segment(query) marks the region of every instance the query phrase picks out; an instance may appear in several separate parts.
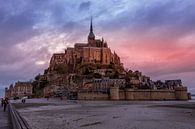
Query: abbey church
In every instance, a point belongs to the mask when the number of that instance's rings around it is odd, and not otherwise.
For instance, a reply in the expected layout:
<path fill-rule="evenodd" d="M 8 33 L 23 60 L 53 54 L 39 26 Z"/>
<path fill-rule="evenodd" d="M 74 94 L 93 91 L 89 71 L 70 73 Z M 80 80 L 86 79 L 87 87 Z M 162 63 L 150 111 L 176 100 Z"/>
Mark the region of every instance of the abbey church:
<path fill-rule="evenodd" d="M 110 64 L 121 65 L 120 59 L 118 55 L 114 52 L 115 53 L 112 53 L 110 48 L 108 47 L 107 42 L 105 42 L 103 38 L 101 39 L 95 39 L 95 35 L 93 31 L 93 29 L 92 18 L 91 20 L 90 31 L 88 37 L 88 43 L 76 43 L 73 48 L 70 47 L 65 50 L 65 53 L 59 53 L 53 54 L 53 55 L 50 62 L 50 70 L 53 70 L 56 65 L 64 63 L 69 65 L 76 66 L 76 64 L 93 64 L 108 65 Z"/>

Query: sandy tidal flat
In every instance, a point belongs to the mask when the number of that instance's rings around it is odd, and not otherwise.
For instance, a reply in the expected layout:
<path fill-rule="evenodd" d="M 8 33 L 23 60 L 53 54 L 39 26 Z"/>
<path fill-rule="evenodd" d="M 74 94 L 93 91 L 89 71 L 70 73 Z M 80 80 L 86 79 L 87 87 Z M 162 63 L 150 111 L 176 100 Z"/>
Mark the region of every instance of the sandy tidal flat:
<path fill-rule="evenodd" d="M 15 105 L 17 109 L 26 120 L 33 129 L 195 129 L 195 102 L 179 101 L 138 101 L 140 102 L 132 101 L 61 101 L 57 99 L 51 99 L 48 101 L 44 99 L 35 99 L 31 100 L 27 100 L 27 104 L 22 104 L 18 101 Z"/>

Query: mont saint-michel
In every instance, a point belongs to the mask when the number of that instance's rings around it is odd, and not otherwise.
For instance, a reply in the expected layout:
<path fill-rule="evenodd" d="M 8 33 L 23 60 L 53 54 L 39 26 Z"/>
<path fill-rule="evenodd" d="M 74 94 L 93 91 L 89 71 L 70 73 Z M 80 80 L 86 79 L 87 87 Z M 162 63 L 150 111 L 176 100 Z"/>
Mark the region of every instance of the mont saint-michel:
<path fill-rule="evenodd" d="M 129 69 L 124 68 L 123 64 L 120 59 L 120 56 L 109 48 L 109 45 L 104 38 L 97 40 L 93 28 L 93 23 L 91 18 L 90 28 L 86 43 L 75 43 L 73 47 L 69 47 L 65 49 L 64 53 L 54 53 L 50 60 L 49 67 L 45 70 L 43 75 L 37 75 L 32 82 L 23 82 L 19 81 L 5 89 L 5 96 L 9 98 L 21 98 L 27 96 L 30 98 L 35 98 L 44 97 L 48 98 L 53 97 L 60 97 L 64 99 L 93 100 L 188 100 L 192 97 L 189 92 L 188 94 L 187 87 L 183 86 L 183 85 L 181 80 L 165 80 L 165 82 L 159 81 L 154 81 L 149 77 L 143 74 L 139 71 L 133 71 Z"/>
<path fill-rule="evenodd" d="M 0 129 L 195 129 L 195 59 L 195 0 L 0 0 L 0 96 L 1 100 L 0 113 Z"/>
<path fill-rule="evenodd" d="M 9 111 L 9 115 L 11 122 L 10 127 L 17 129 L 23 128 L 34 129 L 75 129 L 79 128 L 92 129 L 145 129 L 171 129 L 183 127 L 193 129 L 194 127 L 194 115 L 193 110 L 194 106 L 193 99 L 191 103 L 191 95 L 188 91 L 186 86 L 183 85 L 181 80 L 176 80 L 154 81 L 149 77 L 143 74 L 139 71 L 133 71 L 124 67 L 120 59 L 120 55 L 110 49 L 109 44 L 111 44 L 104 39 L 97 39 L 94 32 L 92 18 L 91 20 L 89 32 L 86 43 L 75 43 L 73 47 L 67 47 L 63 53 L 55 53 L 51 56 L 49 67 L 44 70 L 44 74 L 39 74 L 31 81 L 27 82 L 19 81 L 5 89 L 5 97 L 10 99 L 10 103 L 8 107 Z M 9 116 L 3 116 L 3 118 L 8 117 Z"/>

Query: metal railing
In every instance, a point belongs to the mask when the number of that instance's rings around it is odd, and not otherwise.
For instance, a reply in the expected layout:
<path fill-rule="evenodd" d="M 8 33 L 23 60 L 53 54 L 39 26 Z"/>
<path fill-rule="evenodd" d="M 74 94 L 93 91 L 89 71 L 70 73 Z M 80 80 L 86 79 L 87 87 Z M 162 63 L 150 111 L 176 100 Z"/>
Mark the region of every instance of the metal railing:
<path fill-rule="evenodd" d="M 11 103 L 8 105 L 9 114 L 10 116 L 12 129 L 31 129 L 26 121 L 19 113 Z"/>

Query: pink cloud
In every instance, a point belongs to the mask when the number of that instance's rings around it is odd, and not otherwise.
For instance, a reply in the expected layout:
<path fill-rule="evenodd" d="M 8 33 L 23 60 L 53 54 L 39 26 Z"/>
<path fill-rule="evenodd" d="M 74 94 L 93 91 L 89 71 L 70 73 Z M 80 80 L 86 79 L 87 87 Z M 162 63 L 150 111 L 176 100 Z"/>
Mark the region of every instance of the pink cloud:
<path fill-rule="evenodd" d="M 186 72 L 195 71 L 195 59 L 194 61 L 195 53 L 195 34 L 193 37 L 193 33 L 176 35 L 174 34 L 176 33 L 178 34 L 179 29 L 173 30 L 164 29 L 160 28 L 153 29 L 140 31 L 135 32 L 127 31 L 116 32 L 118 33 L 113 32 L 107 36 L 110 44 L 111 48 L 117 52 L 125 66 L 135 70 L 140 70 L 152 76 L 160 76 L 163 74 L 181 73 Z"/>

